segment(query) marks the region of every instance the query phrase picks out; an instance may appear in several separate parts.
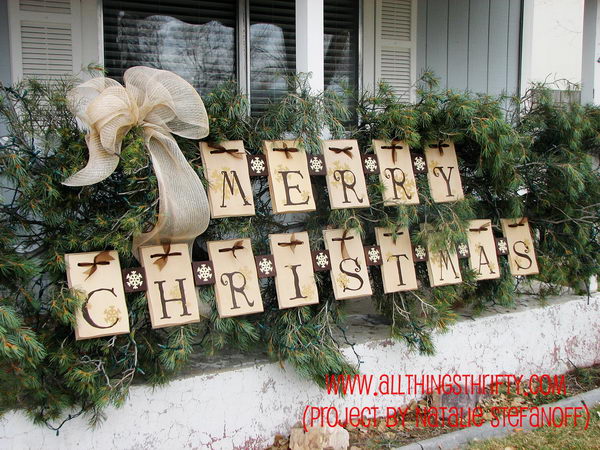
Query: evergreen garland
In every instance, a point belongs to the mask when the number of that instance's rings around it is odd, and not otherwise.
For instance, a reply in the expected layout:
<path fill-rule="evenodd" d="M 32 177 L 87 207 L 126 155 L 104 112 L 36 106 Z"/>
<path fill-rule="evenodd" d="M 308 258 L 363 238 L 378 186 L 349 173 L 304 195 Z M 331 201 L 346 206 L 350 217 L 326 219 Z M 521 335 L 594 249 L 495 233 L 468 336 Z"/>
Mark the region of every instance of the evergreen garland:
<path fill-rule="evenodd" d="M 346 343 L 342 302 L 334 300 L 329 274 L 316 273 L 320 304 L 279 311 L 272 279 L 262 283 L 264 314 L 222 319 L 217 316 L 212 287 L 200 288 L 200 299 L 212 307 L 212 316 L 198 324 L 151 330 L 145 295 L 127 294 L 131 334 L 76 342 L 72 326 L 81 301 L 66 288 L 64 253 L 117 249 L 123 268 L 137 265 L 131 254 L 131 238 L 154 220 L 158 203 L 156 181 L 139 130 L 133 129 L 125 139 L 118 170 L 101 184 L 74 189 L 60 183 L 85 164 L 88 153 L 83 135 L 68 110 L 65 97 L 74 80 L 51 84 L 29 81 L 15 87 L 0 87 L 0 117 L 9 125 L 9 138 L 0 144 L 0 253 L 0 383 L 0 408 L 25 407 L 33 419 L 56 430 L 66 410 L 87 414 L 92 423 L 101 418 L 104 406 L 123 404 L 132 381 L 140 379 L 156 385 L 168 381 L 194 353 L 233 348 L 243 351 L 266 351 L 273 359 L 292 364 L 301 375 L 323 385 L 325 374 L 355 373 L 360 365 L 345 358 L 339 349 Z M 371 138 L 404 139 L 417 153 L 430 140 L 452 139 L 456 145 L 466 198 L 460 202 L 441 204 L 432 202 L 424 175 L 417 178 L 421 204 L 384 208 L 377 176 L 368 179 L 371 208 L 330 211 L 324 178 L 312 177 L 318 211 L 290 217 L 272 214 L 266 177 L 253 178 L 256 216 L 212 220 L 208 231 L 197 239 L 192 252 L 195 260 L 208 259 L 203 242 L 234 237 L 251 237 L 255 254 L 268 253 L 267 234 L 307 230 L 314 249 L 323 247 L 322 230 L 329 225 L 359 230 L 365 243 L 375 242 L 374 226 L 410 226 L 413 241 L 441 249 L 466 241 L 466 223 L 472 218 L 489 218 L 497 225 L 500 217 L 528 216 L 534 229 L 541 268 L 539 279 L 549 286 L 576 286 L 599 272 L 598 231 L 600 192 L 597 172 L 589 155 L 600 149 L 600 111 L 593 107 L 553 105 L 547 92 L 539 88 L 529 97 L 512 123 L 504 117 L 506 100 L 436 89 L 434 78 L 425 74 L 416 105 L 403 103 L 386 84 L 355 99 L 358 124 L 348 130 L 351 117 L 346 100 L 331 93 L 311 94 L 305 75 L 289 78 L 290 92 L 260 116 L 250 116 L 248 102 L 232 82 L 224 85 L 204 98 L 210 120 L 210 141 L 241 139 L 251 154 L 261 153 L 263 139 L 301 138 L 310 153 L 320 152 L 320 136 L 357 138 L 362 151 L 370 151 Z M 372 274 L 373 301 L 390 324 L 391 334 L 423 352 L 432 353 L 431 331 L 446 329 L 453 320 L 455 307 L 470 304 L 479 309 L 494 303 L 511 304 L 517 289 L 504 260 L 501 279 L 476 283 L 466 261 L 461 262 L 463 284 L 430 289 L 424 262 L 416 265 L 423 286 L 420 290 L 384 296 L 379 273 Z M 197 143 L 178 138 L 181 149 L 203 179 Z"/>

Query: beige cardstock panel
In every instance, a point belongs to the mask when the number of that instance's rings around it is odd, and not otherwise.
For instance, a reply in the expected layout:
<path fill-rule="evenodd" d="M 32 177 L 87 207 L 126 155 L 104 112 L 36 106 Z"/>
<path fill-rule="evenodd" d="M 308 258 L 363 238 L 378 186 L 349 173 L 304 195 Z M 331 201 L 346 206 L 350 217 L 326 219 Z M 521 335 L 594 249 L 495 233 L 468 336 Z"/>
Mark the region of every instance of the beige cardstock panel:
<path fill-rule="evenodd" d="M 366 181 L 363 170 L 360 152 L 356 140 L 326 140 L 322 142 L 322 149 L 327 170 L 326 180 L 329 193 L 330 205 L 332 209 L 355 208 L 363 208 L 371 206 L 367 192 Z M 355 181 L 354 191 L 346 187 L 347 204 L 345 202 L 344 191 L 344 187 L 341 179 L 335 181 L 334 174 L 338 170 L 350 170 L 354 177 L 348 172 L 344 172 L 344 179 L 348 185 Z M 352 158 L 343 153 L 336 153 L 328 148 L 330 147 L 340 148 L 351 147 Z M 338 179 L 341 175 L 338 172 Z"/>
<path fill-rule="evenodd" d="M 320 301 L 313 269 L 308 232 L 298 232 L 294 234 L 275 234 L 269 235 L 271 252 L 274 258 L 276 271 L 275 283 L 279 307 L 281 309 L 316 304 Z M 298 241 L 304 242 L 295 246 L 292 251 L 292 247 L 278 245 L 283 244 L 291 242 L 292 236 Z M 296 270 L 298 282 L 296 287 L 296 278 L 292 270 L 291 265 L 300 265 Z M 296 298 L 299 296 L 307 298 Z"/>
<path fill-rule="evenodd" d="M 79 263 L 89 263 L 94 261 L 94 257 L 101 252 L 96 252 L 65 254 L 65 260 L 68 284 L 70 288 L 82 291 L 87 295 L 92 294 L 88 301 L 86 309 L 90 320 L 100 327 L 107 328 L 96 328 L 85 319 L 83 308 L 76 313 L 76 324 L 75 331 L 76 339 L 79 340 L 124 334 L 130 333 L 128 311 L 121 276 L 121 268 L 117 251 L 108 252 L 113 259 L 106 265 L 96 265 L 97 269 L 89 278 L 85 272 L 89 270 L 89 266 L 78 266 Z"/>
<path fill-rule="evenodd" d="M 200 142 L 200 150 L 205 176 L 208 182 L 208 196 L 212 217 L 217 218 L 255 215 L 255 209 L 246 152 L 242 140 L 235 141 L 224 141 L 219 144 L 227 149 L 237 149 L 242 156 L 239 158 L 227 153 L 209 153 L 215 150 L 205 142 Z M 233 194 L 223 172 L 227 172 L 227 177 L 233 187 Z M 235 172 L 239 180 L 239 186 L 233 174 Z M 244 195 L 241 194 L 240 185 Z"/>
<path fill-rule="evenodd" d="M 316 209 L 310 175 L 308 169 L 307 156 L 299 141 L 289 140 L 285 141 L 263 141 L 263 147 L 267 162 L 269 173 L 269 187 L 273 210 L 275 214 L 313 211 Z M 282 148 L 284 143 L 290 148 L 296 148 L 300 151 L 294 153 L 273 151 L 273 148 Z M 294 171 L 292 173 L 282 174 L 282 172 Z M 286 196 L 286 183 L 288 187 Z"/>
<path fill-rule="evenodd" d="M 152 328 L 159 328 L 182 325 L 200 321 L 199 310 L 199 303 L 191 266 L 190 251 L 187 244 L 180 243 L 170 245 L 170 253 L 179 253 L 181 254 L 168 256 L 167 261 L 162 270 L 156 262 L 160 258 L 151 255 L 164 254 L 163 245 L 140 247 L 141 264 L 145 268 L 147 283 L 147 296 Z M 185 296 L 185 312 L 183 301 L 167 301 L 172 299 L 181 299 Z M 165 306 L 166 314 L 164 316 L 162 299 L 167 300 Z M 161 297 L 161 285 L 162 289 L 164 297 Z"/>
<path fill-rule="evenodd" d="M 221 241 L 212 241 L 207 243 L 209 256 L 213 264 L 215 272 L 215 296 L 219 317 L 230 317 L 263 312 L 263 305 L 259 285 L 255 262 L 250 239 L 233 239 Z M 244 248 L 235 251 L 235 258 L 231 251 L 219 252 L 220 249 L 232 248 L 239 240 Z M 243 291 L 232 294 L 232 287 L 229 283 L 229 279 L 226 273 L 240 272 L 230 276 L 234 286 Z"/>
<path fill-rule="evenodd" d="M 340 265 L 343 259 L 341 247 L 341 242 L 331 240 L 335 238 L 341 238 L 344 232 L 343 229 L 323 230 L 325 245 L 330 254 L 331 264 L 331 272 L 330 272 L 335 299 L 342 300 L 363 297 L 372 295 L 372 290 L 365 258 L 363 245 L 360 237 L 358 233 L 354 231 L 349 231 L 347 236 L 352 236 L 353 239 L 345 241 L 349 257 L 354 259 L 354 261 L 346 261 L 343 266 L 344 270 L 362 278 L 363 283 L 359 290 L 349 290 L 358 288 L 360 284 L 359 280 L 342 272 Z M 357 266 L 355 262 L 358 262 L 359 271 L 356 271 Z M 349 288 L 344 292 L 344 286 Z"/>
<path fill-rule="evenodd" d="M 390 149 L 383 149 L 382 146 L 390 146 L 392 142 L 381 140 L 373 140 L 373 147 L 378 159 L 380 172 L 379 178 L 384 187 L 383 198 L 385 206 L 404 204 L 418 204 L 419 200 L 414 172 L 412 164 L 412 160 L 409 147 L 403 142 L 397 142 L 398 146 L 404 147 L 393 151 Z M 396 192 L 394 190 L 393 176 L 399 184 L 396 185 Z M 393 161 L 393 155 L 394 151 L 396 155 L 396 162 Z M 402 173 L 395 169 L 400 169 Z"/>
<path fill-rule="evenodd" d="M 493 234 L 491 221 L 489 219 L 471 220 L 469 224 L 468 240 L 469 252 L 470 252 L 469 263 L 470 268 L 476 272 L 477 280 L 497 279 L 501 276 L 496 250 L 495 238 Z M 479 229 L 484 226 L 488 226 L 485 231 L 471 231 L 471 229 Z"/>
<path fill-rule="evenodd" d="M 414 290 L 418 288 L 418 285 L 414 263 L 409 231 L 408 228 L 402 228 L 398 230 L 395 244 L 392 236 L 383 236 L 393 231 L 384 228 L 376 227 L 375 231 L 377 244 L 381 247 L 382 261 L 381 271 L 383 283 L 384 293 L 390 293 Z M 401 275 L 398 268 L 398 260 L 400 264 Z M 399 257 L 393 255 L 400 255 Z"/>
<path fill-rule="evenodd" d="M 452 141 L 446 141 L 443 143 L 449 145 L 449 147 L 444 147 L 442 153 L 436 148 L 432 148 L 428 143 L 425 149 L 425 155 L 428 169 L 427 173 L 431 196 L 435 202 L 441 203 L 455 201 L 465 198 L 464 196 L 455 147 Z M 451 196 L 448 195 L 448 185 L 439 169 L 435 168 L 442 168 L 449 181 Z"/>
<path fill-rule="evenodd" d="M 515 276 L 534 275 L 539 273 L 539 269 L 538 265 L 530 227 L 527 219 L 516 218 L 518 219 L 501 219 L 501 224 L 503 232 L 508 244 L 509 252 L 508 257 L 511 274 Z M 511 227 L 508 225 L 522 223 L 524 226 Z M 531 260 L 531 264 L 527 258 L 528 256 Z M 518 255 L 521 253 L 526 256 Z"/>

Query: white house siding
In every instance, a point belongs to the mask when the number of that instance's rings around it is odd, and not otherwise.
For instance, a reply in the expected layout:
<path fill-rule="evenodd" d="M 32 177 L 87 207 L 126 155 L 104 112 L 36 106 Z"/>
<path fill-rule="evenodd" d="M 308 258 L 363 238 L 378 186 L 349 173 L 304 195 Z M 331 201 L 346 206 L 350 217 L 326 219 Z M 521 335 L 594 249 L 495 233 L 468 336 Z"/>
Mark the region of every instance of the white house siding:
<path fill-rule="evenodd" d="M 565 79 L 572 83 L 581 83 L 582 48 L 583 26 L 584 0 L 534 0 L 534 15 L 533 19 L 531 72 L 528 81 L 539 82 Z"/>
<path fill-rule="evenodd" d="M 468 90 L 479 93 L 498 94 L 505 92 L 511 94 L 517 92 L 519 87 L 519 72 L 521 21 L 521 0 L 418 0 L 417 43 L 417 65 L 419 75 L 426 69 L 432 70 L 441 81 L 442 87 L 460 90 Z"/>
<path fill-rule="evenodd" d="M 7 0 L 0 0 L 0 81 L 4 84 L 11 84 L 11 74 L 10 57 L 9 46 L 8 23 Z"/>

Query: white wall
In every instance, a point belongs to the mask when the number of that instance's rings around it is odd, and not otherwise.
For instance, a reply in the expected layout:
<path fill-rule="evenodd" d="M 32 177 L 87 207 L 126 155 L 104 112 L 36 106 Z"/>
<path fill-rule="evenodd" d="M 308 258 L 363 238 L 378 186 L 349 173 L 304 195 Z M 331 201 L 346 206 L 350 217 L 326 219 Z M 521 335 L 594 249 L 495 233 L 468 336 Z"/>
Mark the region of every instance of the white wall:
<path fill-rule="evenodd" d="M 531 47 L 531 61 L 529 81 L 537 82 L 546 80 L 550 82 L 559 79 L 566 79 L 573 83 L 581 83 L 581 68 L 583 17 L 583 10 L 584 0 L 534 0 L 533 13 L 533 27 Z"/>
<path fill-rule="evenodd" d="M 307 405 L 320 407 L 334 405 L 343 413 L 343 406 L 380 407 L 378 416 L 385 415 L 385 407 L 405 405 L 412 396 L 398 395 L 349 395 L 344 398 L 329 396 L 314 384 L 300 378 L 294 369 L 288 366 L 284 369 L 277 363 L 253 362 L 249 356 L 247 362 L 216 371 L 199 370 L 156 390 L 145 386 L 134 386 L 126 403 L 121 409 L 108 408 L 106 421 L 92 431 L 81 417 L 67 423 L 58 436 L 46 427 L 32 425 L 22 412 L 8 412 L 0 420 L 0 449 L 31 449 L 166 449 L 261 449 L 270 444 L 277 433 L 287 434 L 291 427 L 300 420 Z M 434 335 L 436 354 L 432 356 L 410 353 L 404 344 L 390 340 L 388 326 L 377 326 L 363 320 L 363 325 L 353 324 L 349 328 L 349 341 L 357 343 L 356 350 L 362 361 L 361 372 L 377 377 L 381 374 L 497 374 L 504 373 L 524 375 L 565 373 L 574 365 L 584 367 L 600 362 L 600 293 L 589 298 L 566 296 L 548 300 L 548 306 L 543 308 L 533 301 L 507 313 L 488 315 L 475 320 L 463 319 L 449 329 L 447 333 Z M 351 350 L 347 348 L 343 351 L 351 360 L 355 360 Z"/>

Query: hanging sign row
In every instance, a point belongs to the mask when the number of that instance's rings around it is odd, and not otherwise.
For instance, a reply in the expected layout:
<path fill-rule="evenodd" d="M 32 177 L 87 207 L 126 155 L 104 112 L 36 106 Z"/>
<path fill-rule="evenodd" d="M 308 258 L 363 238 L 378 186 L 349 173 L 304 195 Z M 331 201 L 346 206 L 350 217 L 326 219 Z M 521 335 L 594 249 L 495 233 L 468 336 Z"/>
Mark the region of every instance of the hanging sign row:
<path fill-rule="evenodd" d="M 207 242 L 210 261 L 191 262 L 189 247 L 185 244 L 140 247 L 140 258 L 143 267 L 121 270 L 117 252 L 109 251 L 66 254 L 65 258 L 69 286 L 84 292 L 87 298 L 77 316 L 76 339 L 84 339 L 128 333 L 129 327 L 125 292 L 145 292 L 153 328 L 181 325 L 200 321 L 200 312 L 196 286 L 214 285 L 216 305 L 221 318 L 263 312 L 263 306 L 259 284 L 259 278 L 274 277 L 278 302 L 281 309 L 314 304 L 320 302 L 314 271 L 330 271 L 335 299 L 342 300 L 373 295 L 368 272 L 368 266 L 380 266 L 384 292 L 391 293 L 419 289 L 415 266 L 416 262 L 426 262 L 430 284 L 434 287 L 462 283 L 459 258 L 467 259 L 478 280 L 496 279 L 500 277 L 499 255 L 507 255 L 511 273 L 516 276 L 538 274 L 538 269 L 530 227 L 526 218 L 500 220 L 504 237 L 494 238 L 491 219 L 471 220 L 468 231 L 468 241 L 454 249 L 435 252 L 421 245 L 413 246 L 408 228 L 391 230 L 375 228 L 377 245 L 363 246 L 360 235 L 353 230 L 333 229 L 323 230 L 326 250 L 311 251 L 307 232 L 269 235 L 271 254 L 254 256 L 250 239 L 237 239 Z"/>
<path fill-rule="evenodd" d="M 307 155 L 298 140 L 263 141 L 263 155 L 248 156 L 242 141 L 226 141 L 216 144 L 201 142 L 200 147 L 202 162 L 209 188 L 208 194 L 212 218 L 247 216 L 255 215 L 255 209 L 250 178 L 254 176 L 268 176 L 273 212 L 277 214 L 314 211 L 316 207 L 310 176 L 326 176 L 331 209 L 356 208 L 370 207 L 365 174 L 378 175 L 384 187 L 383 197 L 384 205 L 419 204 L 415 173 L 427 173 L 432 198 L 436 202 L 449 202 L 459 200 L 464 197 L 455 148 L 452 141 L 441 141 L 427 144 L 423 156 L 411 154 L 410 148 L 402 141 L 373 140 L 374 154 L 360 154 L 357 140 L 322 140 L 322 155 Z"/>

